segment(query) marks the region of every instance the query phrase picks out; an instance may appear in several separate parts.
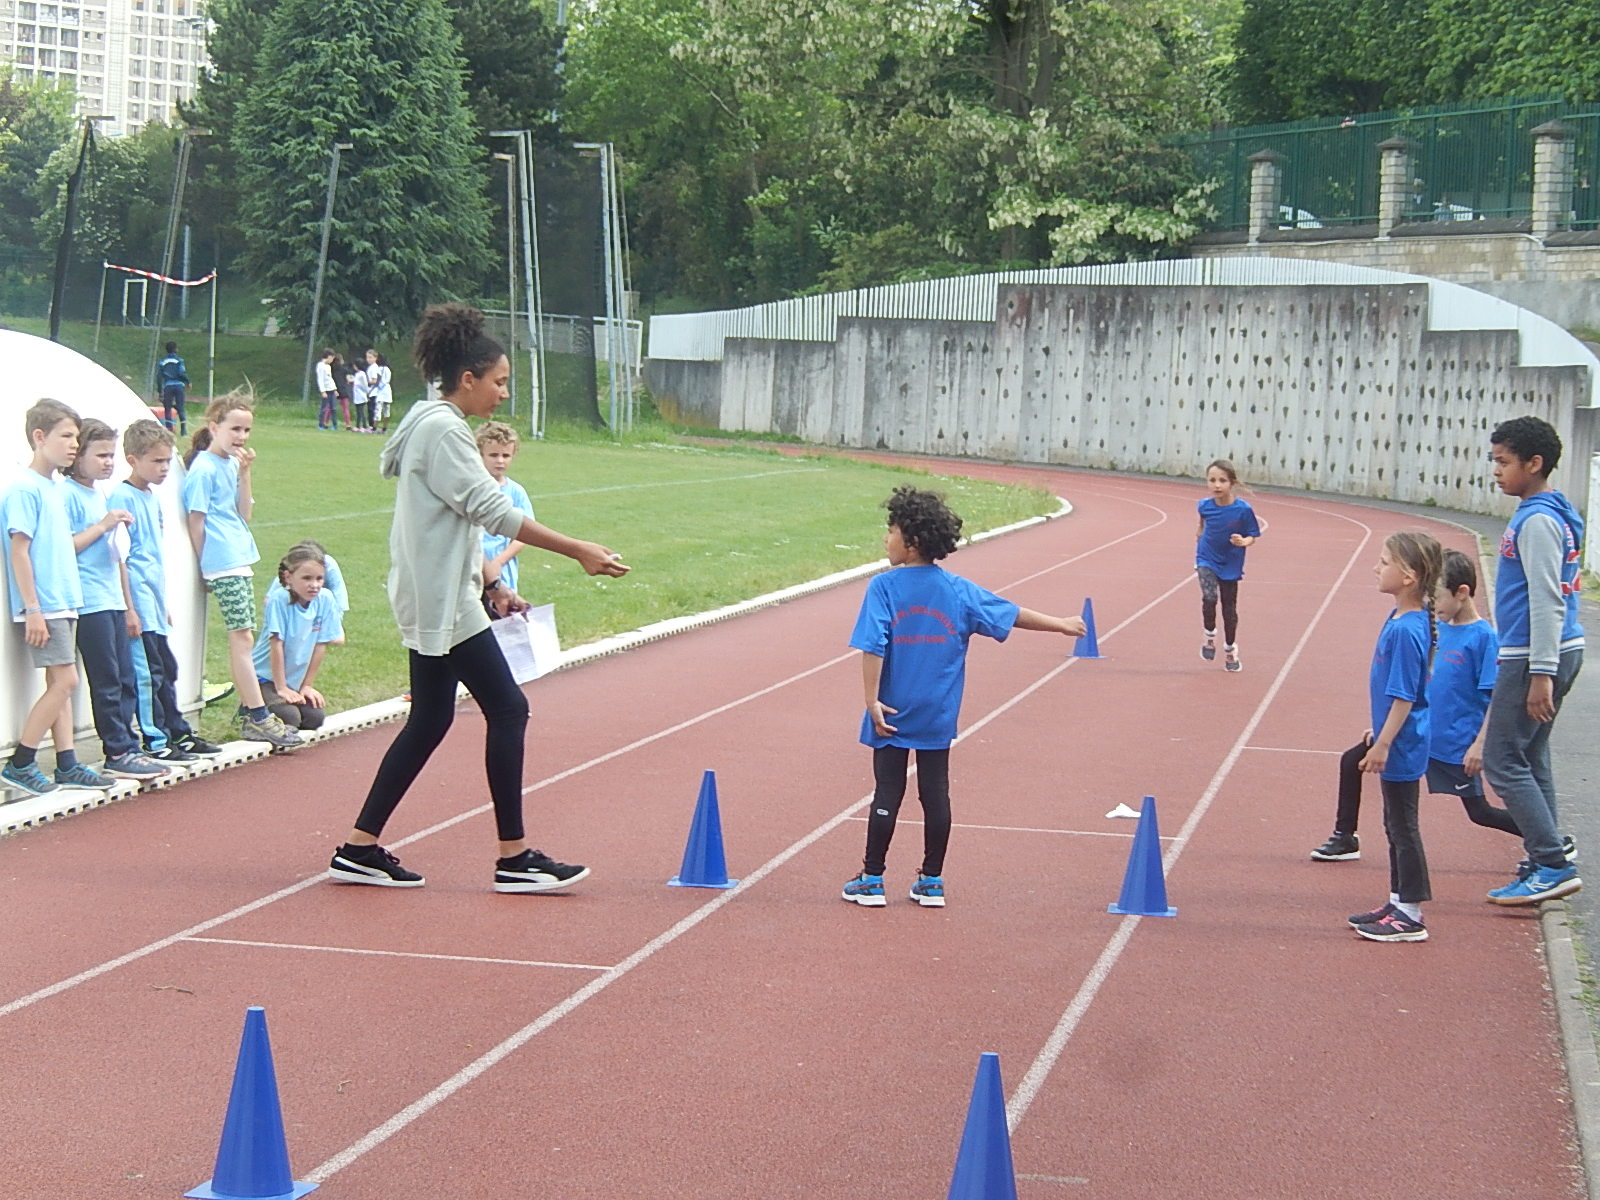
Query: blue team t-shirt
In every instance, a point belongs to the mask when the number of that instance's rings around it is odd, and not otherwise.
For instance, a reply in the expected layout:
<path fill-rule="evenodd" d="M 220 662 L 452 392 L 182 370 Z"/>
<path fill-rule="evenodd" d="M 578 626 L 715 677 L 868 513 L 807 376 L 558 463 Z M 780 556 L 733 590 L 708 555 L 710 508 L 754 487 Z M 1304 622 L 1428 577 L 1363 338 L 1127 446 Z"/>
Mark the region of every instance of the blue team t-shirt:
<path fill-rule="evenodd" d="M 264 607 L 261 630 L 252 654 L 258 680 L 271 684 L 270 646 L 272 637 L 277 635 L 283 646 L 286 685 L 293 690 L 300 690 L 316 644 L 336 641 L 343 634 L 341 617 L 337 599 L 325 588 L 306 606 L 297 605 L 287 590 L 280 587 L 276 592 L 269 591 Z"/>
<path fill-rule="evenodd" d="M 509 478 L 499 488 L 525 516 L 533 518 L 534 512 L 530 497 L 522 485 Z M 502 552 L 515 539 L 485 532 L 482 539 L 484 559 L 491 559 Z M 518 560 L 512 557 L 506 564 L 500 576 L 510 590 L 517 591 L 519 577 Z"/>
<path fill-rule="evenodd" d="M 1222 506 L 1209 496 L 1199 502 L 1197 507 L 1203 526 L 1196 545 L 1196 567 L 1209 567 L 1221 580 L 1236 580 L 1243 577 L 1246 548 L 1233 545 L 1229 539 L 1234 534 L 1259 538 L 1260 532 L 1256 517 L 1250 505 L 1236 496 L 1230 505 Z"/>
<path fill-rule="evenodd" d="M 183 481 L 182 499 L 185 511 L 203 513 L 205 538 L 200 565 L 201 575 L 208 578 L 252 564 L 259 560 L 259 553 L 248 526 L 238 511 L 239 464 L 233 457 L 224 457 L 207 450 L 196 455 Z"/>
<path fill-rule="evenodd" d="M 1462 626 L 1439 622 L 1433 674 L 1427 689 L 1430 713 L 1430 758 L 1459 765 L 1481 729 L 1497 674 L 1498 639 L 1493 627 L 1482 619 Z"/>
<path fill-rule="evenodd" d="M 79 615 L 110 611 L 125 611 L 126 607 L 112 534 L 107 532 L 76 552 L 82 598 Z M 104 518 L 109 510 L 106 498 L 93 486 L 68 477 L 59 484 L 71 534 L 77 535 Z"/>
<path fill-rule="evenodd" d="M 947 748 L 956 735 L 963 690 L 967 642 L 975 632 L 1004 642 L 1016 622 L 1019 606 L 933 564 L 895 568 L 870 580 L 849 645 L 884 659 L 878 698 L 899 712 L 886 718 L 898 731 L 890 737 L 879 737 L 865 711 L 859 740 L 873 748 L 888 745 L 934 750 Z"/>
<path fill-rule="evenodd" d="M 8 546 L 11 534 L 22 533 L 31 539 L 29 554 L 39 606 L 44 614 L 66 613 L 74 616 L 82 605 L 81 585 L 63 495 L 57 482 L 29 468 L 24 470 L 0 503 L 0 519 L 4 522 Z M 24 603 L 12 571 L 9 552 L 6 557 L 10 604 L 14 620 L 24 620 Z"/>
<path fill-rule="evenodd" d="M 163 552 L 164 516 L 160 500 L 153 489 L 140 489 L 125 481 L 112 489 L 110 505 L 129 511 L 134 520 L 127 528 L 127 556 L 125 561 L 133 604 L 144 632 L 166 635 L 168 631 Z"/>
<path fill-rule="evenodd" d="M 1372 726 L 1375 736 L 1387 721 L 1392 699 L 1411 701 L 1413 706 L 1392 745 L 1380 778 L 1391 781 L 1419 780 L 1426 772 L 1430 747 L 1430 728 L 1428 694 L 1430 644 L 1429 619 L 1423 611 L 1417 611 L 1396 615 L 1393 611 L 1382 627 L 1372 663 L 1369 681 Z"/>

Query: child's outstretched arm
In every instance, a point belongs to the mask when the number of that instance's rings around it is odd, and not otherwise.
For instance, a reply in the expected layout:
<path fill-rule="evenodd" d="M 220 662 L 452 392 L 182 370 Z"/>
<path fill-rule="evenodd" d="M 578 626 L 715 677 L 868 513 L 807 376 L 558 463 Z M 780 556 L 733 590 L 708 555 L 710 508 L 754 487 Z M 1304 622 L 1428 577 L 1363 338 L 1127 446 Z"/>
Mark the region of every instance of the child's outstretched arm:
<path fill-rule="evenodd" d="M 1026 630 L 1058 633 L 1075 638 L 1084 636 L 1088 629 L 1082 617 L 1058 617 L 1040 613 L 1026 608 L 1020 608 L 1014 627 Z"/>
<path fill-rule="evenodd" d="M 875 731 L 881 737 L 893 736 L 897 728 L 888 724 L 884 714 L 897 714 L 898 710 L 883 703 L 879 696 L 879 690 L 883 661 L 881 656 L 863 651 L 862 658 L 865 706 L 872 720 Z"/>
<path fill-rule="evenodd" d="M 1366 773 L 1380 773 L 1385 767 L 1392 742 L 1404 725 L 1413 707 L 1412 701 L 1394 698 L 1382 728 L 1373 735 L 1370 748 L 1359 764 L 1359 769 Z"/>

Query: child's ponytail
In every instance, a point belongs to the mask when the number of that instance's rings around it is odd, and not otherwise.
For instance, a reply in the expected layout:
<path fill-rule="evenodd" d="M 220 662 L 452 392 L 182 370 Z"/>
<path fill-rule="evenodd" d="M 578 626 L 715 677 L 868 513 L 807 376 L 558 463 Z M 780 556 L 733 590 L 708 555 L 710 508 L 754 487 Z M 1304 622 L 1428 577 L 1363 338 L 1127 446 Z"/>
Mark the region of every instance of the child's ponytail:
<path fill-rule="evenodd" d="M 213 439 L 211 426 L 224 420 L 229 413 L 236 411 L 254 412 L 254 393 L 247 386 L 235 389 L 220 397 L 213 399 L 207 407 L 203 418 L 190 440 L 190 446 L 183 459 L 185 468 L 190 467 L 199 454 L 209 449 Z"/>
<path fill-rule="evenodd" d="M 1423 532 L 1402 531 L 1389 536 L 1384 545 L 1402 566 L 1416 577 L 1420 603 L 1428 621 L 1429 631 L 1429 666 L 1431 670 L 1438 643 L 1438 628 L 1436 612 L 1436 599 L 1444 568 L 1444 551 L 1437 539 Z"/>

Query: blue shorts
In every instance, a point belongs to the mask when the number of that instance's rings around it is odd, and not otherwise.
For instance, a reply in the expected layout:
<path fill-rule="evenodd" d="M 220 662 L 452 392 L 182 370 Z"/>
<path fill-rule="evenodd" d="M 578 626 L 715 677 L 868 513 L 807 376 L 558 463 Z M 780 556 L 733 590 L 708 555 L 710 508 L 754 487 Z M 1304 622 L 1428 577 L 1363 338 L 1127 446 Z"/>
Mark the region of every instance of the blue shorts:
<path fill-rule="evenodd" d="M 1468 775 L 1462 764 L 1445 762 L 1441 760 L 1429 758 L 1426 776 L 1429 792 L 1435 794 L 1448 794 L 1464 799 L 1484 798 L 1482 774 Z"/>

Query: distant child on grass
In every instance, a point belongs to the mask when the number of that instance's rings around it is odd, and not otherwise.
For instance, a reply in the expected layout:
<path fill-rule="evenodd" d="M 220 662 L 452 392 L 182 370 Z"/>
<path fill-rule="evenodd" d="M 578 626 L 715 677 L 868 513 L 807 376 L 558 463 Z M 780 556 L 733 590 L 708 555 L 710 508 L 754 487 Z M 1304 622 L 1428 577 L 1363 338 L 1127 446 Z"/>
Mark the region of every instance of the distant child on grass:
<path fill-rule="evenodd" d="M 45 689 L 26 715 L 13 756 L 0 772 L 0 782 L 38 796 L 62 786 L 110 788 L 116 781 L 77 763 L 70 700 L 77 683 L 75 625 L 83 597 L 62 493 L 55 481 L 56 472 L 68 469 L 76 456 L 80 421 L 75 411 L 61 402 L 44 398 L 33 405 L 25 415 L 24 427 L 32 452 L 28 467 L 5 495 L 0 510 L 8 538 L 8 592 L 13 621 L 21 625 L 32 665 L 44 670 Z M 46 776 L 36 762 L 37 751 L 46 733 L 52 733 L 57 758 L 54 779 Z"/>
<path fill-rule="evenodd" d="M 936 493 L 905 486 L 896 488 L 883 506 L 889 510 L 885 546 L 891 569 L 870 581 L 849 645 L 861 650 L 866 705 L 859 740 L 872 748 L 875 791 L 870 810 L 863 871 L 844 885 L 842 898 L 868 908 L 886 905 L 883 872 L 906 784 L 911 751 L 916 750 L 919 796 L 924 816 L 924 858 L 909 896 L 925 907 L 944 907 L 943 865 L 950 828 L 949 748 L 956 736 L 968 640 L 975 632 L 1004 642 L 1014 627 L 1080 637 L 1087 631 L 1082 618 L 1048 616 L 1019 606 L 935 565 L 957 549 L 962 522 Z"/>
<path fill-rule="evenodd" d="M 392 371 L 385 358 L 374 349 L 369 348 L 366 353 L 370 418 L 367 431 L 387 433 L 392 405 Z"/>
<path fill-rule="evenodd" d="M 1219 458 L 1207 466 L 1206 482 L 1210 495 L 1198 503 L 1199 523 L 1197 535 L 1195 566 L 1201 590 L 1204 638 L 1200 652 L 1202 658 L 1210 662 L 1216 658 L 1217 604 L 1221 600 L 1223 623 L 1225 668 L 1232 673 L 1243 669 L 1237 647 L 1237 588 L 1244 572 L 1245 550 L 1262 536 L 1253 508 L 1235 494 L 1240 482 L 1232 462 Z"/>
<path fill-rule="evenodd" d="M 190 382 L 183 359 L 178 355 L 176 341 L 166 341 L 165 346 L 165 356 L 158 362 L 156 371 L 163 413 L 163 424 L 169 429 L 177 429 L 179 433 L 186 434 L 186 390 Z"/>
<path fill-rule="evenodd" d="M 341 614 L 335 595 L 324 587 L 325 561 L 321 551 L 303 542 L 291 548 L 277 566 L 278 587 L 267 592 L 261 631 L 252 656 L 263 697 L 270 711 L 291 728 L 310 731 L 322 727 L 326 713 L 326 699 L 314 686 L 328 645 L 342 638 Z"/>
<path fill-rule="evenodd" d="M 353 353 L 348 369 L 348 379 L 351 402 L 355 411 L 354 420 L 357 431 L 371 432 L 370 405 L 369 398 L 370 390 L 369 379 L 366 366 L 359 354 Z"/>
<path fill-rule="evenodd" d="M 336 407 L 340 397 L 334 373 L 337 356 L 333 350 L 325 348 L 315 368 L 317 387 L 320 397 L 318 430 L 337 430 Z M 346 418 L 348 426 L 348 405 L 346 401 Z"/>
<path fill-rule="evenodd" d="M 101 420 L 90 418 L 81 423 L 78 452 L 64 482 L 60 484 L 77 559 L 82 601 L 78 611 L 76 641 L 88 682 L 95 727 L 105 754 L 104 772 L 112 776 L 144 781 L 167 775 L 167 768 L 142 754 L 137 722 L 137 688 L 131 645 L 138 626 L 137 614 L 129 611 L 126 570 L 112 534 L 133 521 L 130 511 L 110 507 L 96 485 L 110 479 L 115 467 L 117 432 Z"/>
<path fill-rule="evenodd" d="M 1437 635 L 1434 607 L 1442 569 L 1442 547 L 1430 534 L 1402 531 L 1386 539 L 1375 570 L 1378 591 L 1394 597 L 1395 605 L 1380 633 L 1368 679 L 1371 719 L 1370 743 L 1358 766 L 1362 773 L 1379 774 L 1389 855 L 1390 898 L 1384 905 L 1346 919 L 1359 936 L 1374 941 L 1424 941 L 1428 936 L 1420 906 L 1432 896 L 1418 817 L 1421 778 L 1427 773 L 1430 745 L 1430 713 L 1427 688 Z"/>
<path fill-rule="evenodd" d="M 247 446 L 253 422 L 253 404 L 246 395 L 235 393 L 214 400 L 207 408 L 205 426 L 192 438 L 183 490 L 189 536 L 198 559 L 202 577 L 217 601 L 227 629 L 231 677 L 242 703 L 241 730 L 243 739 L 266 742 L 278 749 L 301 745 L 301 737 L 267 709 L 253 664 L 255 613 L 251 568 L 260 556 L 247 524 L 253 507 L 251 468 L 256 453 Z"/>
<path fill-rule="evenodd" d="M 1490 902 L 1510 906 L 1531 905 L 1577 892 L 1583 885 L 1560 834 L 1549 741 L 1561 705 L 1583 665 L 1584 631 L 1579 619 L 1584 521 L 1564 495 L 1551 487 L 1549 477 L 1559 461 L 1563 443 L 1552 426 L 1537 417 L 1521 417 L 1501 423 L 1490 435 L 1493 475 L 1502 492 L 1520 500 L 1501 539 L 1496 591 L 1496 608 L 1500 637 L 1499 664 L 1484 743 L 1484 771 L 1522 833 L 1527 861 L 1510 883 L 1487 893 Z"/>
<path fill-rule="evenodd" d="M 1489 804 L 1482 786 L 1482 752 L 1489 698 L 1495 681 L 1497 640 L 1493 627 L 1479 616 L 1474 599 L 1479 575 L 1470 556 L 1448 549 L 1443 556 L 1443 578 L 1436 597 L 1437 650 L 1427 692 L 1430 715 L 1429 759 L 1426 775 L 1429 793 L 1457 796 L 1473 823 L 1517 835 L 1516 823 L 1505 810 Z M 1310 855 L 1317 861 L 1348 861 L 1360 858 L 1357 831 L 1362 781 L 1359 764 L 1371 742 L 1368 736 L 1341 756 L 1338 801 L 1334 833 Z"/>
<path fill-rule="evenodd" d="M 163 539 L 165 526 L 161 501 L 155 490 L 166 482 L 174 458 L 176 438 L 161 423 L 147 419 L 135 422 L 123 433 L 123 449 L 130 470 L 127 478 L 112 490 L 111 504 L 130 513 L 126 569 L 131 615 L 137 622 L 137 632 L 130 626 L 132 659 L 137 686 L 136 708 L 145 751 L 162 763 L 184 763 L 220 754 L 221 747 L 197 736 L 187 721 L 177 699 L 178 664 L 168 640 L 172 622 L 168 606 Z"/>
<path fill-rule="evenodd" d="M 475 435 L 475 440 L 487 470 L 518 511 L 530 519 L 536 518 L 530 498 L 523 485 L 508 477 L 509 466 L 519 447 L 519 436 L 511 426 L 491 420 L 479 427 Z M 514 538 L 487 532 L 483 533 L 484 577 L 487 585 L 499 578 L 511 592 L 518 592 L 519 576 L 517 556 L 525 545 Z"/>

